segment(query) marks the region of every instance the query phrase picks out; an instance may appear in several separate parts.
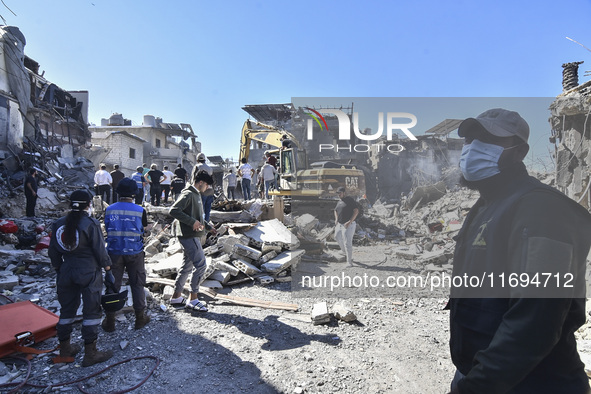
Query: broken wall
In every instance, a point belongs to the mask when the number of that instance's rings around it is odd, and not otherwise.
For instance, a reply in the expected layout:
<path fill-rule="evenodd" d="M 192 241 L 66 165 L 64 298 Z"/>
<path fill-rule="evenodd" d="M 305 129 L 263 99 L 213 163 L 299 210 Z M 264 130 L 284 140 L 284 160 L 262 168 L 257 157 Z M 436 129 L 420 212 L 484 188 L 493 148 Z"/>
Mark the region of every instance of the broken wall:
<path fill-rule="evenodd" d="M 556 173 L 556 186 L 567 195 L 588 209 L 591 208 L 591 202 L 589 194 L 590 176 L 589 170 L 591 163 L 591 96 L 583 89 L 591 87 L 591 81 L 558 97 L 550 106 L 551 116 L 550 121 L 553 134 L 550 141 L 555 143 Z"/>

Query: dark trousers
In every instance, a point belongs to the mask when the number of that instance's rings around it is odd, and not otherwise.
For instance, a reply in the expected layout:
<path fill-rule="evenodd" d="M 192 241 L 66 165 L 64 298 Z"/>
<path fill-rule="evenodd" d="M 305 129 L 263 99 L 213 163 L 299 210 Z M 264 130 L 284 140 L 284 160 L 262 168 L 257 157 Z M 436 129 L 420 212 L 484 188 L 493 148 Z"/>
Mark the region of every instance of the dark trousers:
<path fill-rule="evenodd" d="M 146 283 L 146 273 L 144 261 L 144 257 L 145 253 L 143 251 L 134 255 L 119 255 L 109 254 L 112 263 L 111 268 L 115 281 L 115 287 L 117 292 L 120 292 L 124 271 L 127 271 L 130 284 L 133 303 L 133 307 L 135 311 L 143 311 L 146 307 L 146 301 L 144 287 Z"/>
<path fill-rule="evenodd" d="M 160 185 L 151 185 L 150 190 L 150 203 L 155 206 L 159 206 L 160 205 L 161 197 L 162 190 Z"/>
<path fill-rule="evenodd" d="M 144 197 L 144 192 L 143 187 L 142 189 L 138 189 L 138 190 L 135 196 L 135 204 L 139 205 L 143 205 L 142 204 Z"/>
<path fill-rule="evenodd" d="M 113 188 L 112 193 L 112 199 L 113 203 L 119 202 L 118 201 L 118 195 L 115 189 L 116 188 Z"/>
<path fill-rule="evenodd" d="M 60 317 L 56 327 L 59 340 L 62 341 L 69 339 L 72 331 L 72 324 L 77 320 L 76 315 L 82 295 L 83 307 L 83 319 L 81 332 L 85 343 L 88 344 L 97 340 L 98 334 L 98 328 L 101 321 L 102 314 L 101 305 L 101 295 L 103 280 L 100 269 L 93 271 L 84 271 L 71 266 L 62 266 L 58 275 L 57 282 L 57 288 L 58 300 L 61 306 L 60 313 Z"/>
<path fill-rule="evenodd" d="M 26 198 L 26 216 L 29 217 L 35 217 L 35 209 L 37 198 L 37 196 L 29 195 L 27 193 Z"/>
<path fill-rule="evenodd" d="M 171 189 L 171 185 L 169 184 L 163 184 L 161 185 L 164 192 L 164 202 L 167 202 L 168 200 L 169 194 Z"/>
<path fill-rule="evenodd" d="M 105 203 L 110 204 L 111 190 L 111 186 L 107 184 L 103 185 L 98 185 L 97 190 L 97 195 L 101 196 L 101 197 Z"/>

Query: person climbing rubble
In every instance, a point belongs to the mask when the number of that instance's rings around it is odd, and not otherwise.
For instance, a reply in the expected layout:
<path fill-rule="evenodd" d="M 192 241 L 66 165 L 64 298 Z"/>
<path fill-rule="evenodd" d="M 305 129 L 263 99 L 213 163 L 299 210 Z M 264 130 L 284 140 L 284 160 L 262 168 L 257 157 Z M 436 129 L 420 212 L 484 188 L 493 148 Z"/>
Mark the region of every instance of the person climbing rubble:
<path fill-rule="evenodd" d="M 101 269 L 105 269 L 105 282 L 114 282 L 113 276 L 110 271 L 111 261 L 107 252 L 100 224 L 97 220 L 90 217 L 88 213 L 91 207 L 91 195 L 84 190 L 76 190 L 70 196 L 70 212 L 64 217 L 56 221 L 53 225 L 48 253 L 52 264 L 57 274 L 57 288 L 58 300 L 61 306 L 59 320 L 56 327 L 60 346 L 60 357 L 73 357 L 80 351 L 80 347 L 70 343 L 73 324 L 76 320 L 76 315 L 82 295 L 83 307 L 82 336 L 85 348 L 82 366 L 87 367 L 108 360 L 112 355 L 111 351 L 99 351 L 96 346 L 98 337 L 99 325 L 101 321 L 101 295 L 103 283 Z"/>
<path fill-rule="evenodd" d="M 203 170 L 196 173 L 193 184 L 185 188 L 178 199 L 170 209 L 169 214 L 175 219 L 173 223 L 173 232 L 177 237 L 183 249 L 183 262 L 176 279 L 174 293 L 170 301 L 171 306 L 184 307 L 190 310 L 204 312 L 208 310 L 206 304 L 198 299 L 198 292 L 206 267 L 206 261 L 200 239 L 205 233 L 205 228 L 215 234 L 216 230 L 205 220 L 201 194 L 207 190 L 209 185 L 213 185 L 213 177 Z M 192 272 L 190 299 L 186 300 L 182 295 L 185 283 Z"/>
<path fill-rule="evenodd" d="M 144 258 L 144 230 L 148 225 L 147 213 L 143 207 L 133 202 L 138 191 L 136 182 L 129 178 L 123 178 L 118 184 L 116 191 L 120 201 L 109 206 L 106 210 L 104 221 L 107 237 L 107 251 L 112 262 L 111 270 L 115 279 L 113 289 L 117 294 L 121 288 L 124 271 L 127 271 L 131 290 L 135 315 L 135 329 L 140 329 L 150 322 L 150 317 L 145 313 L 146 307 L 146 300 L 144 288 L 146 281 L 146 272 Z M 101 324 L 106 333 L 115 331 L 115 312 L 106 312 L 106 317 Z"/>

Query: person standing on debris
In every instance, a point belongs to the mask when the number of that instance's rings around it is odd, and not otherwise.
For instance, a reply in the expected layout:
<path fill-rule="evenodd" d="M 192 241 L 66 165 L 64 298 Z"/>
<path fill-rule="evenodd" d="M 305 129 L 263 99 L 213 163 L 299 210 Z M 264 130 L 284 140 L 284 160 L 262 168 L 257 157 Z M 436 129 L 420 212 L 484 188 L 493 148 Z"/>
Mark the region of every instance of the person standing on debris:
<path fill-rule="evenodd" d="M 147 182 L 144 188 L 144 198 L 143 196 L 144 201 L 149 202 L 150 200 L 150 184 L 151 183 Z M 142 174 L 147 180 L 147 173 L 148 173 L 150 169 L 147 164 L 148 163 L 143 163 L 142 168 Z"/>
<path fill-rule="evenodd" d="M 161 182 L 162 188 L 164 192 L 164 203 L 168 202 L 168 198 L 170 193 L 171 185 L 174 174 L 170 171 L 168 166 L 164 166 L 162 171 L 166 178 Z"/>
<path fill-rule="evenodd" d="M 123 172 L 119 170 L 119 166 L 120 165 L 116 164 L 114 166 L 114 170 L 110 173 L 112 180 L 112 185 L 113 193 L 112 191 L 113 200 L 112 198 L 113 203 L 117 202 L 118 198 L 116 190 L 118 184 L 120 180 L 124 178 L 125 176 Z"/>
<path fill-rule="evenodd" d="M 264 182 L 264 195 L 266 199 L 269 199 L 269 194 L 268 194 L 270 187 L 274 185 L 276 175 L 277 171 L 268 160 L 263 166 L 260 173 L 260 177 L 262 178 L 261 182 Z"/>
<path fill-rule="evenodd" d="M 57 274 L 57 288 L 58 300 L 61 306 L 59 320 L 56 327 L 60 346 L 60 357 L 73 357 L 79 352 L 80 346 L 70 344 L 72 329 L 82 295 L 83 307 L 82 335 L 85 345 L 85 352 L 82 366 L 86 367 L 108 360 L 112 355 L 111 351 L 98 351 L 96 347 L 101 316 L 101 295 L 103 283 L 101 269 L 105 269 L 105 281 L 110 283 L 114 281 L 113 276 L 110 271 L 111 261 L 107 252 L 100 224 L 96 219 L 90 217 L 88 213 L 91 206 L 91 195 L 84 190 L 77 190 L 70 195 L 70 205 L 71 211 L 64 217 L 56 221 L 52 226 L 51 238 L 48 253 L 52 264 Z"/>
<path fill-rule="evenodd" d="M 185 179 L 177 175 L 176 174 L 171 183 L 172 192 L 174 200 L 175 201 L 177 200 L 180 195 L 181 191 L 185 188 L 186 184 Z"/>
<path fill-rule="evenodd" d="M 238 174 L 241 178 L 241 183 L 243 198 L 245 200 L 250 200 L 251 196 L 250 194 L 251 188 L 251 183 L 252 177 L 255 172 L 253 168 L 248 164 L 246 158 L 242 158 L 241 162 L 242 162 L 238 170 Z"/>
<path fill-rule="evenodd" d="M 177 167 L 174 172 L 175 175 L 182 179 L 186 182 L 188 181 L 188 178 L 187 171 L 183 168 L 181 163 L 180 162 L 177 166 Z"/>
<path fill-rule="evenodd" d="M 134 198 L 138 192 L 137 183 L 129 178 L 123 178 L 118 184 L 117 191 L 120 201 L 111 205 L 106 209 L 104 221 L 107 238 L 107 250 L 112 263 L 111 268 L 114 278 L 114 289 L 117 294 L 121 288 L 124 271 L 127 271 L 131 290 L 135 315 L 135 329 L 141 329 L 150 321 L 150 317 L 145 313 L 146 305 L 146 300 L 144 288 L 146 283 L 146 273 L 144 261 L 144 230 L 148 225 L 147 214 L 144 208 L 134 203 Z M 106 318 L 101 324 L 106 333 L 115 331 L 115 312 L 106 312 Z"/>
<path fill-rule="evenodd" d="M 232 168 L 230 168 L 228 173 L 225 175 L 223 179 L 228 181 L 227 182 L 227 198 L 232 200 L 236 200 L 235 189 L 236 189 L 237 181 L 237 177 Z"/>
<path fill-rule="evenodd" d="M 214 191 L 212 186 L 208 184 L 208 187 L 205 192 L 201 194 L 205 216 L 205 220 L 209 221 L 211 209 L 212 204 L 214 200 Z M 211 176 L 213 176 L 213 170 L 210 166 L 206 164 L 206 155 L 202 152 L 197 155 L 197 163 L 193 169 L 191 176 L 191 179 L 194 179 L 198 171 L 205 171 Z"/>
<path fill-rule="evenodd" d="M 585 267 L 591 241 L 591 215 L 582 207 L 561 193 L 528 175 L 523 160 L 528 152 L 529 125 L 517 112 L 497 108 L 486 111 L 475 118 L 468 118 L 459 125 L 458 134 L 465 139 L 460 160 L 463 185 L 479 191 L 480 198 L 469 212 L 457 237 L 453 263 L 453 277 L 469 277 L 485 271 L 498 282 L 487 281 L 483 287 L 452 287 L 450 303 L 450 348 L 452 360 L 457 369 L 451 385 L 451 393 L 588 393 L 589 382 L 576 347 L 575 332 L 585 321 Z M 570 279 L 571 288 L 562 288 L 562 283 L 543 283 L 544 274 Z M 519 281 L 518 287 L 506 281 L 502 286 L 501 280 L 512 275 L 528 276 L 530 287 Z"/>
<path fill-rule="evenodd" d="M 356 223 L 355 221 L 359 213 L 359 207 L 357 202 L 351 197 L 346 195 L 344 187 L 338 187 L 337 193 L 340 200 L 337 204 L 334 210 L 335 224 L 335 238 L 339 245 L 341 250 L 346 256 L 346 260 L 349 267 L 353 267 L 353 247 L 352 242 L 356 227 Z"/>
<path fill-rule="evenodd" d="M 292 141 L 287 135 L 283 135 L 280 139 L 280 140 L 282 144 L 281 149 L 287 149 L 291 148 L 292 142 Z"/>
<path fill-rule="evenodd" d="M 193 180 L 193 184 L 183 190 L 179 199 L 174 203 L 169 212 L 174 219 L 173 226 L 173 232 L 177 237 L 183 248 L 183 262 L 176 279 L 174 293 L 169 303 L 173 306 L 184 306 L 188 309 L 203 312 L 207 311 L 207 306 L 202 302 L 198 300 L 198 292 L 206 267 L 206 261 L 200 240 L 205 233 L 205 228 L 215 234 L 216 230 L 204 219 L 204 213 L 202 204 L 201 193 L 206 191 L 208 186 L 213 184 L 213 178 L 205 171 L 199 171 Z M 187 301 L 182 295 L 183 287 L 192 271 L 190 299 Z"/>
<path fill-rule="evenodd" d="M 111 190 L 112 178 L 109 172 L 106 171 L 106 165 L 101 163 L 100 168 L 95 174 L 94 178 L 94 182 L 96 186 L 97 195 L 98 195 L 108 204 L 110 204 Z"/>
<path fill-rule="evenodd" d="M 35 217 L 35 210 L 36 202 L 38 197 L 37 192 L 38 188 L 37 179 L 38 171 L 34 168 L 29 169 L 29 175 L 25 179 L 24 185 L 26 201 L 26 217 Z"/>
<path fill-rule="evenodd" d="M 143 167 L 139 166 L 136 168 L 136 172 L 131 175 L 131 179 L 135 181 L 138 189 L 135 198 L 135 203 L 141 206 L 144 198 L 144 190 L 147 184 L 145 177 L 143 175 Z"/>
<path fill-rule="evenodd" d="M 161 186 L 161 182 L 167 178 L 160 170 L 159 172 L 157 164 L 153 163 L 150 168 L 150 172 L 149 170 L 146 177 L 150 185 L 150 201 L 151 205 L 156 206 L 160 205 L 162 190 Z"/>

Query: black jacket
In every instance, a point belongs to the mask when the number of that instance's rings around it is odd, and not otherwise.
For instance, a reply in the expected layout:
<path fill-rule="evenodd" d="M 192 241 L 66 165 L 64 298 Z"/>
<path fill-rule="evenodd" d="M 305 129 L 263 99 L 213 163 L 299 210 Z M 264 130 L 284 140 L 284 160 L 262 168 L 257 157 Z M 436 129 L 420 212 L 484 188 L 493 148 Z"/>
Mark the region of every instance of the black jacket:
<path fill-rule="evenodd" d="M 591 215 L 569 198 L 529 177 L 522 165 L 514 171 L 498 175 L 493 188 L 481 192 L 481 198 L 471 210 L 458 236 L 454 260 L 454 275 L 477 275 L 493 273 L 496 283 L 481 292 L 452 292 L 450 324 L 450 346 L 453 363 L 465 377 L 458 383 L 459 393 L 586 393 L 590 386 L 577 352 L 574 333 L 585 321 L 584 277 L 586 260 L 591 241 Z M 509 273 L 526 273 L 531 279 L 536 274 L 560 272 L 561 287 L 570 277 L 564 276 L 565 271 L 572 275 L 574 287 L 553 291 L 534 285 L 531 292 L 525 287 L 509 285 Z M 497 292 L 501 285 L 499 275 L 505 273 L 505 292 Z M 479 298 L 479 293 L 484 297 L 494 295 L 503 297 Z M 543 283 L 547 276 L 538 277 Z"/>

